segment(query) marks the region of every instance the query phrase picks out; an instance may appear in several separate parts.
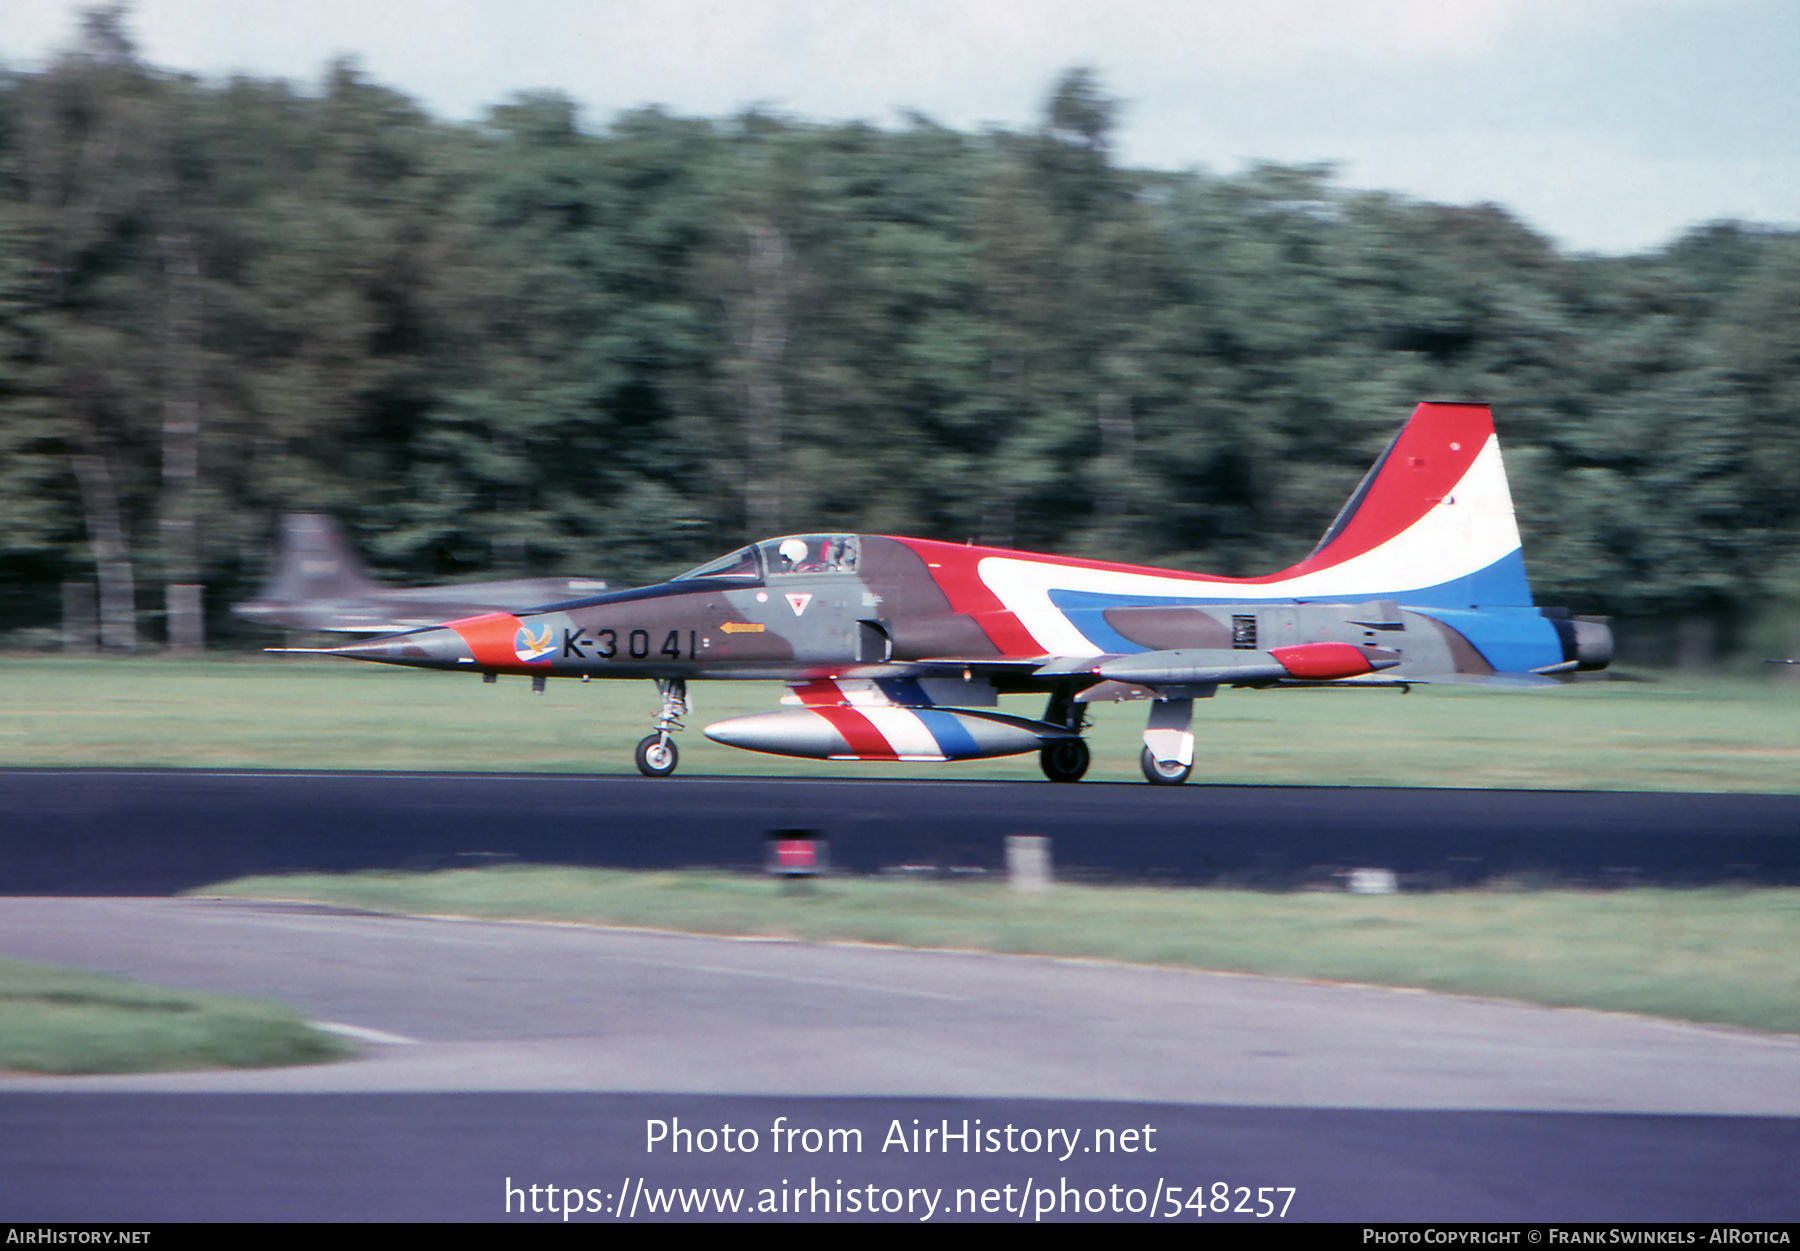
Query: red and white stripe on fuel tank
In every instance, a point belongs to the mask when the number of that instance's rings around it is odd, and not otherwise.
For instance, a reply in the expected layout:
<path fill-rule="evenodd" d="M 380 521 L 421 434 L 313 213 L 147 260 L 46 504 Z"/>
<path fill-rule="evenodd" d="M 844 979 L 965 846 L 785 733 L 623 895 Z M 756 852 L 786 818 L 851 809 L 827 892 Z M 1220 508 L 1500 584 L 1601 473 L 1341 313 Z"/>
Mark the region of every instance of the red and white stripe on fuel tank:
<path fill-rule="evenodd" d="M 845 740 L 847 758 L 867 760 L 941 761 L 952 758 L 917 712 L 893 704 L 874 682 L 859 680 L 819 679 L 792 685 L 782 699 L 783 704 L 799 704 L 824 719 Z"/>

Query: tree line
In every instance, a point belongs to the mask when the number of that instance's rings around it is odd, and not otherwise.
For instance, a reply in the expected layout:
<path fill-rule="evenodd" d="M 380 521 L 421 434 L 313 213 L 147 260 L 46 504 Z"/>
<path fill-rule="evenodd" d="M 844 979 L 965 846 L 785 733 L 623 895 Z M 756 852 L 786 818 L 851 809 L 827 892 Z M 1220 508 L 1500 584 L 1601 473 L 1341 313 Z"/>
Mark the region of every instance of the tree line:
<path fill-rule="evenodd" d="M 224 611 L 261 578 L 277 513 L 298 508 L 337 514 L 383 575 L 407 582 L 532 571 L 651 581 L 750 539 L 799 529 L 901 533 L 1236 574 L 1272 572 L 1306 553 L 1412 405 L 1422 398 L 1487 400 L 1496 407 L 1539 601 L 1610 614 L 1737 621 L 1800 596 L 1800 234 L 1740 223 L 1707 224 L 1654 253 L 1622 257 L 1567 255 L 1495 206 L 1445 206 L 1338 186 L 1329 167 L 1262 165 L 1236 175 L 1128 169 L 1112 153 L 1117 107 L 1086 70 L 1063 75 L 1033 129 L 962 132 L 917 115 L 896 129 L 752 113 L 712 120 L 641 108 L 588 127 L 565 96 L 524 93 L 472 125 L 447 124 L 341 62 L 313 89 L 271 80 L 203 81 L 143 64 L 115 7 L 88 11 L 73 45 L 41 70 L 0 76 L 0 640 L 27 646 L 53 638 L 64 582 L 96 584 L 103 644 L 111 650 L 251 641 Z"/>

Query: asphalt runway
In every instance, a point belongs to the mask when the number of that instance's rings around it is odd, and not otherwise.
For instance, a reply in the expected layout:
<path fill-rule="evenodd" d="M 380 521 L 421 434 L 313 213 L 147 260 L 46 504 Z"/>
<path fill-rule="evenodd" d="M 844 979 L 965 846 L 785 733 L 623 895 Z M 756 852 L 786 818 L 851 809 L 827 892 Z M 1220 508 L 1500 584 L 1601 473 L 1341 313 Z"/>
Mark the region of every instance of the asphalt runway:
<path fill-rule="evenodd" d="M 1449 996 L 1082 962 L 536 925 L 374 917 L 324 908 L 194 899 L 0 899 L 0 951 L 178 985 L 272 996 L 365 1041 L 361 1058 L 337 1065 L 259 1072 L 0 1079 L 0 1218 L 11 1220 L 392 1219 L 557 1220 L 549 1195 L 585 1220 L 668 1219 L 667 1205 L 736 1202 L 743 1220 L 760 1204 L 807 1204 L 802 1218 L 867 1219 L 844 1195 L 890 1219 L 1255 1219 L 1259 1201 L 1304 1221 L 1774 1221 L 1800 1218 L 1800 1039 Z M 715 1134 L 656 1151 L 651 1124 Z M 954 1137 L 914 1151 L 912 1132 L 935 1128 Z M 739 1151 L 719 1145 L 724 1126 L 736 1127 Z"/>
<path fill-rule="evenodd" d="M 1800 795 L 1624 793 L 1077 784 L 685 776 L 659 780 L 622 776 L 0 770 L 0 894 L 166 894 L 245 874 L 402 867 L 437 868 L 508 860 L 637 868 L 758 865 L 769 829 L 814 828 L 830 838 L 833 863 L 859 873 L 900 865 L 1000 868 L 1006 834 L 1048 835 L 1060 874 L 1143 881 L 1218 882 L 1286 889 L 1354 867 L 1390 868 L 1409 886 L 1462 886 L 1501 877 L 1601 885 L 1710 883 L 1800 884 Z"/>

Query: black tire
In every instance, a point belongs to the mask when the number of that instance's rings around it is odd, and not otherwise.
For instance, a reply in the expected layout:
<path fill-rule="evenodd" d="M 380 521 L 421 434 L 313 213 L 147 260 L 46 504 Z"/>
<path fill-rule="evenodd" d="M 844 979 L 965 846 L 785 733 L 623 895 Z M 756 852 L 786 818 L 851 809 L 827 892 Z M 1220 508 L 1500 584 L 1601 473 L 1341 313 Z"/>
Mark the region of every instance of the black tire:
<path fill-rule="evenodd" d="M 635 755 L 637 767 L 642 774 L 648 777 L 665 777 L 675 773 L 679 757 L 675 742 L 659 734 L 651 734 L 638 743 Z"/>
<path fill-rule="evenodd" d="M 1046 777 L 1053 782 L 1075 782 L 1080 780 L 1088 769 L 1090 761 L 1090 751 L 1085 740 L 1078 738 L 1063 738 L 1045 743 L 1040 749 L 1040 766 Z"/>
<path fill-rule="evenodd" d="M 1140 759 L 1141 767 L 1145 777 L 1152 785 L 1180 785 L 1186 782 L 1191 772 L 1192 765 L 1165 764 L 1157 760 L 1148 747 L 1144 747 Z"/>

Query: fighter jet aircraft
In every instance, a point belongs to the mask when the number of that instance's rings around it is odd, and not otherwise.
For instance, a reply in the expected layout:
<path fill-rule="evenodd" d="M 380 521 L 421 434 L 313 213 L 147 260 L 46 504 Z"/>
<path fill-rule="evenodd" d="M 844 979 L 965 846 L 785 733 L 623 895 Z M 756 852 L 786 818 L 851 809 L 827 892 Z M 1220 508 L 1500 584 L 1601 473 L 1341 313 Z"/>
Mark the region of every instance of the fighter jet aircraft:
<path fill-rule="evenodd" d="M 1308 558 L 1267 577 L 1230 578 L 908 538 L 844 533 L 791 535 L 745 547 L 661 584 L 553 603 L 528 613 L 493 612 L 329 650 L 331 654 L 412 667 L 530 675 L 538 691 L 549 677 L 654 679 L 663 699 L 653 731 L 637 745 L 638 769 L 655 778 L 675 772 L 689 680 L 765 678 L 786 683 L 782 710 L 723 720 L 704 729 L 713 741 L 777 755 L 842 760 L 954 760 L 1036 752 L 1051 781 L 1078 781 L 1090 762 L 1083 733 L 1088 702 L 1137 698 L 1151 701 L 1140 764 L 1151 784 L 1184 783 L 1194 763 L 1193 704 L 1225 686 L 1390 686 L 1430 681 L 1530 686 L 1611 662 L 1611 634 L 1604 623 L 1534 606 L 1491 412 L 1483 404 L 1421 403 Z M 999 712 L 998 695 L 1026 691 L 1048 696 L 1040 719 Z"/>
<path fill-rule="evenodd" d="M 400 588 L 384 586 L 374 581 L 332 517 L 323 514 L 290 513 L 283 516 L 273 572 L 253 600 L 233 605 L 233 612 L 256 623 L 289 629 L 341 633 L 383 634 L 447 622 L 491 611 L 521 611 L 607 590 L 606 581 L 587 578 L 544 578 Z"/>

